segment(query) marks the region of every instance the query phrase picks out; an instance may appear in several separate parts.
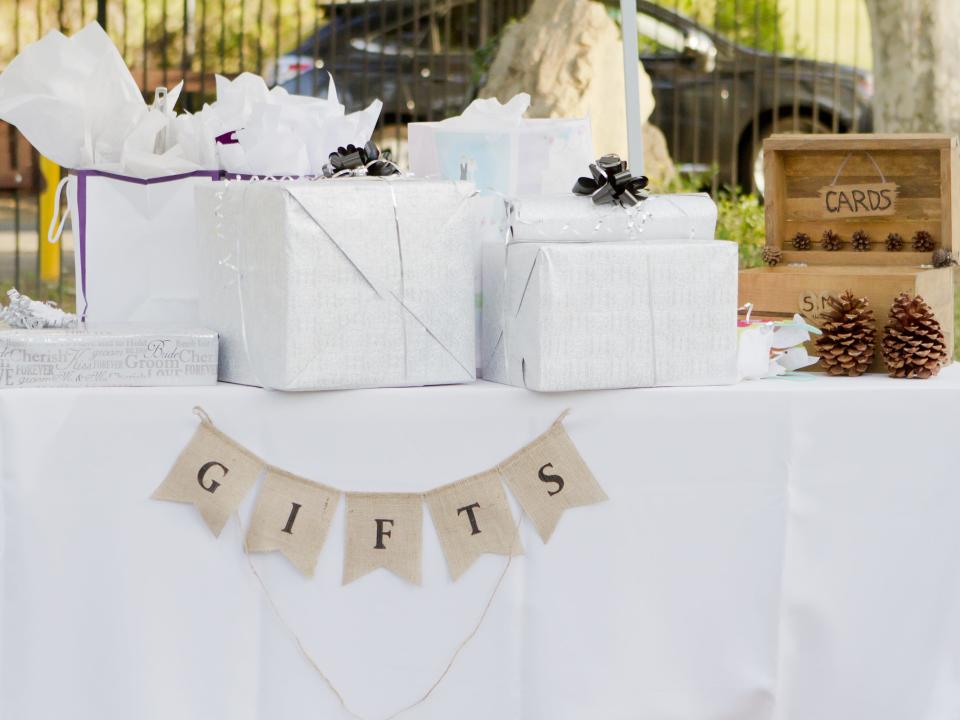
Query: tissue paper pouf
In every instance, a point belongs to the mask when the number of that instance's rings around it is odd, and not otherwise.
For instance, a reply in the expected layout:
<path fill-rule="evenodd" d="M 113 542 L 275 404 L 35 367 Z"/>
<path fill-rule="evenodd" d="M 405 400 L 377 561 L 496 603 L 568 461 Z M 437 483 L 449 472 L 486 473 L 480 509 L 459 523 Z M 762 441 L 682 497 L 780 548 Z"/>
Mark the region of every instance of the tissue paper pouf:
<path fill-rule="evenodd" d="M 216 384 L 217 379 L 217 334 L 209 330 L 173 325 L 120 323 L 82 326 L 74 329 L 0 329 L 0 388 L 31 387 L 184 386 Z"/>
<path fill-rule="evenodd" d="M 205 322 L 221 334 L 220 379 L 284 390 L 306 390 L 461 383 L 475 380 L 475 338 L 473 257 L 479 205 L 473 201 L 474 188 L 467 183 L 366 177 L 307 181 L 220 182 L 197 190 L 201 232 L 201 311 Z"/>
<path fill-rule="evenodd" d="M 486 234 L 483 243 L 483 316 L 481 350 L 483 378 L 540 391 L 557 391 L 673 385 L 733 384 L 737 379 L 737 286 L 738 254 L 736 244 L 714 240 L 716 207 L 707 195 L 654 195 L 630 211 L 615 205 L 597 206 L 588 199 L 566 196 L 520 198 L 512 204 L 509 236 Z"/>

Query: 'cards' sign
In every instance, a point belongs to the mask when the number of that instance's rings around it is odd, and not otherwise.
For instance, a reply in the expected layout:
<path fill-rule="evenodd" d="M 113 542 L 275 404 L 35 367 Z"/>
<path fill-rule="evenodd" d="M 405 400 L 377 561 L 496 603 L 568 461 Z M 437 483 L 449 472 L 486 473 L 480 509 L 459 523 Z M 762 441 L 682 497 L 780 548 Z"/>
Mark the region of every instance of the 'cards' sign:
<path fill-rule="evenodd" d="M 825 218 L 848 218 L 882 216 L 895 214 L 898 187 L 895 183 L 883 182 L 840 185 L 831 185 L 820 188 L 819 193 L 821 215 Z"/>

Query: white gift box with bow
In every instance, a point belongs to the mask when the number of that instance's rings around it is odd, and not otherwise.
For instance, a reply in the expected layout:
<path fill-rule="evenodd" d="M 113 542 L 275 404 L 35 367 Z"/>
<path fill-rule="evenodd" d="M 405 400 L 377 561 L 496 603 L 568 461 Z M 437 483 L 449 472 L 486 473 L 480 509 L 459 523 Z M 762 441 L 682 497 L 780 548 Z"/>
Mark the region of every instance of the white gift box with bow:
<path fill-rule="evenodd" d="M 716 209 L 709 197 L 698 195 L 652 196 L 631 210 L 612 205 L 598 207 L 587 198 L 570 195 L 550 198 L 520 198 L 513 205 L 506 234 L 488 233 L 483 242 L 483 322 L 481 349 L 483 378 L 540 391 L 558 391 L 667 385 L 723 385 L 737 382 L 737 290 L 738 256 L 736 244 L 714 240 Z"/>

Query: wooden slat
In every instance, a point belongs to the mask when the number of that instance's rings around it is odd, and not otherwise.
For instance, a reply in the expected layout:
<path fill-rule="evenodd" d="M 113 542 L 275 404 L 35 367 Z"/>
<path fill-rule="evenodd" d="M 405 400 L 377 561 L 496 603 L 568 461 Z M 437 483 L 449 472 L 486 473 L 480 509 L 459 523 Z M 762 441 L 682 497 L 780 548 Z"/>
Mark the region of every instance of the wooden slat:
<path fill-rule="evenodd" d="M 871 218 L 822 219 L 823 211 L 823 200 L 817 196 L 809 198 L 787 198 L 783 210 L 785 220 L 806 221 L 817 221 L 823 223 L 825 227 L 839 226 L 856 228 L 858 224 L 868 219 L 877 220 L 888 220 L 893 217 L 904 220 L 927 221 L 935 226 L 932 231 L 939 230 L 942 207 L 940 198 L 898 198 L 896 202 L 896 213 L 892 216 L 879 216 Z"/>
<path fill-rule="evenodd" d="M 766 139 L 763 145 L 765 153 L 768 148 L 774 151 L 791 151 L 795 150 L 814 151 L 884 150 L 889 148 L 892 142 L 902 149 L 920 150 L 948 148 L 957 141 L 954 136 L 946 134 L 818 134 L 814 135 L 776 134 Z"/>
<path fill-rule="evenodd" d="M 783 263 L 802 263 L 812 266 L 818 266 L 822 269 L 834 266 L 858 266 L 863 271 L 870 268 L 888 270 L 892 268 L 903 267 L 909 270 L 918 268 L 922 265 L 931 265 L 932 253 L 906 252 L 887 252 L 881 244 L 869 251 L 863 252 L 853 251 L 848 245 L 843 250 L 830 252 L 821 250 L 800 251 L 783 249 Z"/>
<path fill-rule="evenodd" d="M 871 158 L 878 164 L 885 177 L 896 176 L 902 177 L 927 176 L 940 181 L 941 150 L 928 148 L 921 151 L 909 150 L 888 150 L 874 151 L 868 156 L 861 152 L 846 150 L 831 152 L 803 151 L 783 152 L 784 173 L 789 176 L 807 177 L 812 176 L 828 176 L 827 185 L 840 173 L 838 183 L 852 176 L 866 176 L 872 181 L 879 181 L 879 174 Z"/>
<path fill-rule="evenodd" d="M 844 266 L 791 267 L 782 265 L 775 268 L 759 268 L 740 272 L 739 282 L 739 304 L 752 303 L 755 309 L 754 317 L 789 317 L 798 311 L 803 314 L 802 299 L 827 295 L 838 295 L 846 290 L 868 299 L 873 310 L 879 340 L 887 320 L 888 310 L 896 296 L 903 292 L 922 295 L 931 306 L 941 325 L 949 347 L 953 348 L 954 326 L 954 298 L 953 273 L 952 269 L 923 269 Z M 878 350 L 870 372 L 887 372 Z M 808 319 L 817 324 L 816 311 L 807 314 Z M 808 351 L 815 355 L 815 348 L 811 346 Z"/>
<path fill-rule="evenodd" d="M 886 181 L 898 184 L 898 198 L 935 198 L 939 203 L 941 196 L 941 188 L 942 184 L 939 167 L 934 175 L 906 175 L 886 176 Z M 817 197 L 820 189 L 830 185 L 833 180 L 833 175 L 789 175 L 785 177 L 786 198 L 807 197 Z M 860 184 L 877 182 L 876 172 L 871 175 L 849 175 L 845 173 L 839 182 L 846 184 Z"/>

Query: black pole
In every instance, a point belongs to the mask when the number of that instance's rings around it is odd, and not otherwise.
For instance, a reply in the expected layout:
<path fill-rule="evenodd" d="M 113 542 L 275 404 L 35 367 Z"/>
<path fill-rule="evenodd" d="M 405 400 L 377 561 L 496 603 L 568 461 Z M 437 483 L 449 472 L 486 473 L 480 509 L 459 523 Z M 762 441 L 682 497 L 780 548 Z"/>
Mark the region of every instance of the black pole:
<path fill-rule="evenodd" d="M 97 0 L 97 21 L 105 31 L 107 28 L 107 0 Z"/>

